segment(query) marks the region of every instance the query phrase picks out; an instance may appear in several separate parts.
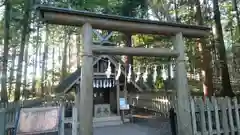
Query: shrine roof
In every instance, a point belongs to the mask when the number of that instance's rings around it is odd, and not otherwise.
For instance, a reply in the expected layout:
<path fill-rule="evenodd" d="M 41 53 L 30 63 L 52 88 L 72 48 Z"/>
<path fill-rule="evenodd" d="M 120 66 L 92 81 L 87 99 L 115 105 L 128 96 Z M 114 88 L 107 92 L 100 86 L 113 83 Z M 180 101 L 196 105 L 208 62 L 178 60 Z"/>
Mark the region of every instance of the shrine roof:
<path fill-rule="evenodd" d="M 80 80 L 81 70 L 81 68 L 78 69 L 74 72 L 72 73 L 60 82 L 55 89 L 56 92 L 61 92 L 68 93 L 72 87 L 72 86 L 76 84 L 76 82 Z"/>

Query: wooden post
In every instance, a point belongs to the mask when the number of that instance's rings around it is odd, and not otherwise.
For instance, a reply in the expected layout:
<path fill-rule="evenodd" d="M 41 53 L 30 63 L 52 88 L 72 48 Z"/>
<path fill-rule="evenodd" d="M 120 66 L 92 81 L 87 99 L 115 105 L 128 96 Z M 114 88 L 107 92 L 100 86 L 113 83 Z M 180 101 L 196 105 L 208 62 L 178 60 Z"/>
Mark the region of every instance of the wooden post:
<path fill-rule="evenodd" d="M 72 135 L 79 135 L 77 134 L 78 132 L 78 128 L 77 125 L 78 127 L 78 123 L 77 112 L 78 108 L 76 108 L 75 104 L 72 108 Z"/>
<path fill-rule="evenodd" d="M 171 73 L 172 73 L 171 69 L 172 63 L 170 62 L 171 60 L 171 58 L 168 58 L 169 63 L 167 65 L 168 79 L 168 85 L 171 85 L 169 83 L 171 80 Z"/>
<path fill-rule="evenodd" d="M 83 51 L 82 64 L 81 75 L 81 79 L 80 99 L 78 105 L 80 105 L 78 112 L 80 124 L 79 126 L 80 132 L 81 135 L 93 135 L 93 127 L 92 123 L 93 121 L 93 67 L 92 44 L 92 26 L 89 24 L 87 23 L 83 25 L 82 31 L 83 39 Z"/>
<path fill-rule="evenodd" d="M 65 126 L 65 103 L 63 102 L 61 102 L 61 113 L 60 117 L 61 115 L 60 122 L 60 130 L 59 135 L 64 135 L 65 131 L 64 127 L 65 128 L 64 124 Z"/>
<path fill-rule="evenodd" d="M 225 135 L 229 135 L 229 131 L 228 120 L 226 109 L 227 109 L 226 98 L 221 98 L 220 102 L 220 106 L 222 118 L 221 120 L 223 128 L 223 134 Z"/>
<path fill-rule="evenodd" d="M 76 123 L 75 127 L 73 124 L 72 128 L 72 130 L 74 130 L 74 133 L 75 131 L 77 135 L 79 132 L 79 115 L 78 114 L 80 113 L 78 113 L 80 109 L 80 104 L 79 106 L 80 98 L 80 81 L 79 79 L 76 83 L 76 87 L 74 88 L 76 88 L 76 92 L 75 103 L 73 107 L 74 109 L 75 107 L 75 115 L 73 111 L 72 113 L 72 118 L 75 118 Z M 77 129 L 73 129 L 73 128 L 75 128 Z M 74 135 L 73 133 L 72 135 Z"/>
<path fill-rule="evenodd" d="M 117 115 L 120 116 L 120 106 L 119 99 L 120 93 L 119 95 L 120 89 L 120 85 L 119 80 L 116 80 L 116 91 L 117 105 Z"/>
<path fill-rule="evenodd" d="M 177 107 L 176 113 L 177 111 L 177 118 L 178 134 L 181 135 L 192 135 L 192 127 L 190 107 L 190 94 L 188 86 L 187 74 L 185 66 L 185 54 L 184 41 L 182 33 L 177 33 L 179 34 L 176 34 L 173 40 L 173 43 L 176 50 L 179 53 L 179 57 L 177 58 L 176 67 L 176 82 L 177 98 L 176 109 Z"/>
<path fill-rule="evenodd" d="M 2 134 L 2 135 L 6 134 L 6 124 L 7 126 L 6 119 L 6 110 L 5 109 L 1 109 L 0 112 L 0 134 Z"/>

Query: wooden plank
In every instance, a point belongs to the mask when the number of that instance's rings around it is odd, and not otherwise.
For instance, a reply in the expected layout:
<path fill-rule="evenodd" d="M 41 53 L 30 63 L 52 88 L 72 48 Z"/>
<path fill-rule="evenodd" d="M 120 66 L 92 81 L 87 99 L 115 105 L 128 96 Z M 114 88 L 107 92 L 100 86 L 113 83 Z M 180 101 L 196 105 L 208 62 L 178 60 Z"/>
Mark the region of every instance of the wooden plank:
<path fill-rule="evenodd" d="M 221 108 L 221 114 L 222 118 L 221 123 L 222 123 L 223 131 L 224 135 L 229 135 L 228 121 L 226 109 L 227 109 L 227 103 L 225 98 L 221 98 L 220 106 Z"/>
<path fill-rule="evenodd" d="M 80 26 L 86 23 L 90 23 L 93 27 L 93 28 L 107 30 L 118 31 L 130 33 L 136 33 L 155 34 L 170 35 L 174 35 L 180 32 L 183 33 L 184 36 L 195 37 L 209 36 L 209 32 L 211 29 L 207 27 L 201 26 L 181 24 L 174 23 L 168 22 L 154 21 L 148 20 L 136 19 L 127 17 L 117 16 L 102 14 L 93 13 L 84 11 L 71 10 L 64 8 L 58 8 L 46 6 L 38 6 L 36 9 L 40 12 L 40 16 L 42 20 L 48 23 L 62 25 Z"/>
<path fill-rule="evenodd" d="M 93 69 L 92 62 L 93 64 L 92 49 L 92 27 L 91 25 L 87 23 L 88 24 L 84 24 L 82 28 L 83 40 L 83 53 L 82 62 L 81 77 L 80 99 L 79 103 L 75 104 L 78 106 L 80 106 L 78 112 L 79 119 L 80 123 L 79 127 L 81 135 L 92 135 L 93 133 L 93 122 L 92 124 L 93 116 Z"/>
<path fill-rule="evenodd" d="M 221 135 L 220 126 L 219 113 L 218 105 L 217 101 L 215 97 L 211 97 L 213 98 L 211 99 L 214 107 L 215 120 L 216 124 L 216 129 L 217 135 Z"/>
<path fill-rule="evenodd" d="M 76 106 L 73 106 L 72 109 L 72 135 L 78 135 L 78 121 L 77 110 L 78 110 Z"/>
<path fill-rule="evenodd" d="M 238 102 L 236 97 L 234 97 L 233 102 L 234 102 L 235 112 L 235 118 L 237 129 L 238 135 L 240 135 L 240 124 L 239 111 L 239 107 Z"/>
<path fill-rule="evenodd" d="M 191 105 L 191 113 L 192 111 L 191 115 L 192 119 L 193 131 L 193 135 L 197 135 L 198 133 L 197 129 L 197 125 L 196 121 L 197 123 L 195 112 L 196 114 L 195 109 L 195 102 L 193 98 L 191 98 L 191 103 L 190 101 Z"/>
<path fill-rule="evenodd" d="M 211 111 L 212 113 L 211 103 L 208 97 L 206 97 L 206 101 L 207 113 L 208 118 L 207 116 L 208 119 L 207 121 L 208 123 L 208 133 L 209 135 L 213 135 L 213 129 L 212 125 L 213 121 L 212 123 L 212 118 Z"/>
<path fill-rule="evenodd" d="M 226 97 L 228 112 L 229 121 L 230 125 L 231 135 L 235 135 L 235 129 L 233 121 L 232 107 L 231 103 L 231 99 L 228 97 Z"/>
<path fill-rule="evenodd" d="M 61 115 L 60 122 L 60 128 L 59 135 L 64 135 L 65 129 L 64 125 L 65 123 L 65 104 L 63 103 L 61 103 L 61 113 L 60 117 Z"/>
<path fill-rule="evenodd" d="M 202 99 L 200 98 L 198 98 L 198 102 L 200 105 L 200 111 L 201 125 L 201 131 L 202 135 L 207 135 L 206 123 L 205 112 L 204 103 Z"/>

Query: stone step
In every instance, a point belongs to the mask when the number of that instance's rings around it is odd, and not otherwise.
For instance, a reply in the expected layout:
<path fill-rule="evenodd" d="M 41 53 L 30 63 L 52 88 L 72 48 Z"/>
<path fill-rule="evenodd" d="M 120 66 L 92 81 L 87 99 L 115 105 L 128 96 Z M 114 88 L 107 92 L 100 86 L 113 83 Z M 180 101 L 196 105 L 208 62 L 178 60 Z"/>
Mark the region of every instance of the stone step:
<path fill-rule="evenodd" d="M 93 123 L 93 127 L 100 127 L 113 126 L 121 125 L 124 123 L 121 121 L 105 121 L 103 122 L 95 122 Z"/>
<path fill-rule="evenodd" d="M 114 126 L 123 124 L 123 123 L 120 116 L 110 116 L 108 117 L 104 117 L 94 118 L 93 121 L 93 127 L 101 127 L 110 126 Z"/>

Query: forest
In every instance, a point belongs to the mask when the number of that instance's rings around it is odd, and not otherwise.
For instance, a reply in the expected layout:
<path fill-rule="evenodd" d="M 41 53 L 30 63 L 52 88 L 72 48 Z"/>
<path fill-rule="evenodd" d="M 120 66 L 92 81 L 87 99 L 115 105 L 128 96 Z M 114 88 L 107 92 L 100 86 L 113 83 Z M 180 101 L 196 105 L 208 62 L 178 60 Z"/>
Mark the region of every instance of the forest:
<path fill-rule="evenodd" d="M 186 60 L 186 64 L 188 75 L 189 87 L 192 93 L 200 93 L 209 96 L 216 95 L 233 97 L 238 94 L 238 89 L 240 76 L 239 71 L 240 57 L 240 1 L 236 0 L 0 0 L 0 54 L 1 102 L 17 101 L 34 97 L 41 97 L 54 94 L 54 87 L 67 76 L 81 66 L 81 27 L 64 26 L 45 24 L 40 21 L 38 14 L 35 9 L 37 5 L 42 4 L 57 7 L 87 11 L 105 14 L 117 15 L 142 19 L 197 25 L 203 25 L 212 28 L 211 35 L 206 38 L 185 39 Z M 160 47 L 171 48 L 170 37 L 153 35 L 145 35 L 126 33 L 115 33 L 110 40 L 115 42 L 117 45 L 130 44 L 134 47 Z M 159 58 L 132 57 L 134 71 L 140 64 L 145 68 L 157 64 L 160 71 L 166 66 L 167 60 Z M 162 78 L 159 73 L 156 83 L 148 82 L 154 92 L 162 90 Z M 101 31 L 103 35 L 109 31 Z"/>

